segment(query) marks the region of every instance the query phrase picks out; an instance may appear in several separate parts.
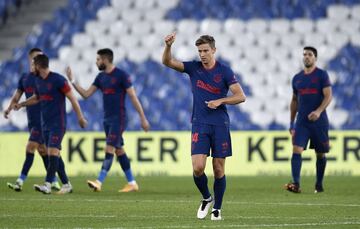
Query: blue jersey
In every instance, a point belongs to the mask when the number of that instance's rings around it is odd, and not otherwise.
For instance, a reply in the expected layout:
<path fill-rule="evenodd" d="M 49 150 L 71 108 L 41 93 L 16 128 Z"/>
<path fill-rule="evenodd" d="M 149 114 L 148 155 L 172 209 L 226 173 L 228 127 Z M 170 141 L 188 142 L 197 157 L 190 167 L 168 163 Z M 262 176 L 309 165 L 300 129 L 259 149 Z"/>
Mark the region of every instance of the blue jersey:
<path fill-rule="evenodd" d="M 35 92 L 35 86 L 36 88 L 35 82 L 35 78 L 36 80 L 37 76 L 30 72 L 22 75 L 18 83 L 18 85 L 17 89 L 25 93 L 25 95 L 27 99 L 31 97 Z M 26 107 L 28 122 L 28 126 L 30 130 L 33 127 L 41 127 L 41 125 L 40 104 L 36 104 L 36 105 Z"/>
<path fill-rule="evenodd" d="M 93 83 L 93 85 L 100 89 L 102 91 L 103 95 L 104 119 L 106 121 L 113 121 L 120 122 L 123 130 L 125 125 L 126 112 L 125 105 L 126 89 L 130 88 L 132 85 L 129 75 L 124 71 L 120 69 L 115 67 L 112 72 L 108 73 L 104 72 L 100 72 L 97 76 Z"/>
<path fill-rule="evenodd" d="M 322 102 L 324 98 L 323 89 L 332 85 L 331 84 L 327 72 L 319 68 L 315 68 L 311 73 L 305 74 L 303 70 L 294 76 L 292 82 L 293 92 L 297 97 L 298 104 L 297 111 L 297 123 L 314 123 L 313 121 L 308 120 L 308 115 L 319 107 Z M 326 110 L 321 113 L 320 118 L 314 124 L 321 125 L 328 125 L 328 120 Z"/>
<path fill-rule="evenodd" d="M 65 132 L 66 128 L 66 115 L 65 94 L 71 90 L 71 89 L 67 81 L 63 76 L 59 74 L 51 71 L 45 80 L 40 77 L 36 77 L 36 94 L 40 100 L 42 124 L 43 131 L 56 130 L 60 130 Z"/>
<path fill-rule="evenodd" d="M 229 67 L 224 65 L 217 61 L 215 65 L 212 69 L 205 69 L 200 61 L 193 61 L 191 62 L 183 62 L 184 66 L 184 70 L 190 77 L 192 87 L 193 99 L 193 104 L 192 123 L 199 123 L 215 125 L 229 125 L 229 118 L 226 107 L 224 104 L 215 109 L 210 109 L 205 102 L 226 97 L 228 93 L 230 85 L 237 83 L 237 81 L 233 72 Z"/>

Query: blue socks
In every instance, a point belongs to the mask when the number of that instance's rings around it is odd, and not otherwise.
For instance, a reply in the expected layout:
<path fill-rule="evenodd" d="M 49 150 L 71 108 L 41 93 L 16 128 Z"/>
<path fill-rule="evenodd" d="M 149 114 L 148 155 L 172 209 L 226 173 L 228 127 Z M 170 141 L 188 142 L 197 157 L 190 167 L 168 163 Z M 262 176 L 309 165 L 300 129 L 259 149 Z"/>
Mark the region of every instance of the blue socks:
<path fill-rule="evenodd" d="M 34 157 L 34 153 L 26 152 L 26 156 L 21 173 L 19 178 L 24 182 L 27 177 L 28 173 L 33 163 Z"/>
<path fill-rule="evenodd" d="M 299 154 L 293 153 L 292 156 L 291 161 L 292 173 L 293 181 L 294 183 L 299 185 L 300 183 L 300 176 L 302 161 L 301 154 Z"/>
<path fill-rule="evenodd" d="M 205 173 L 198 177 L 197 177 L 194 175 L 193 174 L 194 181 L 197 187 L 201 193 L 203 197 L 203 199 L 208 199 L 211 195 L 208 188 L 208 180 L 206 175 Z"/>
<path fill-rule="evenodd" d="M 120 165 L 125 174 L 126 178 L 128 182 L 134 182 L 135 180 L 132 173 L 130 166 L 130 162 L 126 154 L 124 154 L 117 157 L 117 158 Z"/>
<path fill-rule="evenodd" d="M 221 178 L 215 178 L 213 189 L 214 189 L 214 194 L 215 202 L 213 208 L 216 209 L 221 209 L 222 203 L 223 198 L 226 187 L 226 179 L 225 175 Z"/>
<path fill-rule="evenodd" d="M 50 157 L 49 155 L 49 165 L 47 170 L 46 181 L 47 182 L 51 183 L 53 181 L 56 171 L 58 171 L 59 165 L 59 156 L 55 156 L 51 155 Z"/>
<path fill-rule="evenodd" d="M 61 181 L 63 184 L 67 184 L 68 183 L 68 179 L 65 169 L 65 165 L 63 160 L 62 157 L 59 157 L 58 161 L 59 161 L 58 165 L 58 169 L 57 172 Z M 56 181 L 56 177 L 55 174 L 52 181 Z"/>
<path fill-rule="evenodd" d="M 102 183 L 103 183 L 107 175 L 107 174 L 111 167 L 113 161 L 113 157 L 114 155 L 110 153 L 106 152 L 104 161 L 103 162 L 102 167 L 97 179 L 99 181 Z"/>
<path fill-rule="evenodd" d="M 317 158 L 316 165 L 316 185 L 322 186 L 323 179 L 326 166 L 327 160 L 325 156 L 321 158 Z"/>
<path fill-rule="evenodd" d="M 41 155 L 44 165 L 44 166 L 47 172 L 47 169 L 49 165 L 49 158 L 46 154 L 45 156 Z M 55 175 L 52 182 L 56 182 L 57 181 L 57 177 Z"/>

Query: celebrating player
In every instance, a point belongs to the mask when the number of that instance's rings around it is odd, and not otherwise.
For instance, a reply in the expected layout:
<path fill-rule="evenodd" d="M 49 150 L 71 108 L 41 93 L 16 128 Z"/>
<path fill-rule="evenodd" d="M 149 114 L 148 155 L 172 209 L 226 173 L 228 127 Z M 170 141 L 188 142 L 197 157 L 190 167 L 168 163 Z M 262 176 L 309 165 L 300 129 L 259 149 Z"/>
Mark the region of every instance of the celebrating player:
<path fill-rule="evenodd" d="M 191 150 L 194 182 L 202 195 L 203 199 L 196 215 L 200 220 L 205 218 L 214 201 L 214 205 L 211 214 L 211 220 L 221 220 L 221 209 L 223 197 L 226 188 L 225 165 L 225 159 L 232 155 L 230 132 L 229 128 L 230 122 L 225 105 L 234 105 L 244 102 L 246 97 L 232 70 L 215 59 L 215 54 L 216 50 L 214 37 L 208 35 L 204 35 L 197 39 L 195 43 L 201 61 L 181 62 L 175 59 L 171 55 L 171 47 L 175 40 L 177 34 L 173 33 L 165 37 L 165 47 L 162 59 L 163 64 L 178 71 L 187 73 L 190 77 L 192 87 L 193 97 L 192 130 L 192 145 Z M 208 182 L 206 174 L 204 172 L 206 164 L 207 158 L 210 154 L 210 148 L 212 157 L 213 171 L 215 179 L 214 184 L 214 199 L 211 195 L 208 188 Z M 232 95 L 228 96 L 227 95 L 230 88 Z"/>

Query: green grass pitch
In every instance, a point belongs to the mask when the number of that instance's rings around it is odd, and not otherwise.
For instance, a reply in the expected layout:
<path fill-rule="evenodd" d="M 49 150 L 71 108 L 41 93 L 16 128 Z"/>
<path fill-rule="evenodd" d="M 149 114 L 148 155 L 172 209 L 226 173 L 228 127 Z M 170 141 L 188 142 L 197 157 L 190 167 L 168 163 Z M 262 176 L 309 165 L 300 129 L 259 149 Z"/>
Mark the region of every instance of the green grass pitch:
<path fill-rule="evenodd" d="M 155 228 L 360 228 L 360 177 L 325 177 L 325 193 L 314 194 L 314 177 L 302 177 L 302 194 L 289 193 L 281 188 L 290 179 L 286 177 L 228 177 L 222 212 L 223 221 L 211 222 L 209 214 L 205 220 L 197 220 L 196 213 L 201 198 L 192 181 L 192 177 L 168 177 L 164 176 L 142 177 L 136 178 L 140 186 L 140 191 L 136 193 L 117 193 L 118 189 L 124 185 L 124 177 L 109 176 L 105 182 L 102 192 L 94 193 L 86 185 L 86 177 L 72 177 L 71 181 L 74 187 L 74 193 L 66 195 L 45 195 L 35 192 L 32 188 L 33 183 L 42 183 L 43 178 L 28 178 L 21 192 L 17 193 L 5 186 L 7 181 L 14 181 L 15 177 L 0 177 L 0 228 L 146 228 L 150 229 Z M 212 187 L 213 179 L 209 178 L 209 187 Z"/>

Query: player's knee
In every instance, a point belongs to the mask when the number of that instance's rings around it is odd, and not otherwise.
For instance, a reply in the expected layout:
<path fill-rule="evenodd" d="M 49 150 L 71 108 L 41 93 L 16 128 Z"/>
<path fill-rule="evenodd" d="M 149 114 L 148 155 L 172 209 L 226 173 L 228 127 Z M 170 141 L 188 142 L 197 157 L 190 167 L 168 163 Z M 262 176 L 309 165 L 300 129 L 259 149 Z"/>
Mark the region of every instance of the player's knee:
<path fill-rule="evenodd" d="M 27 146 L 26 147 L 26 151 L 30 153 L 34 153 L 38 146 L 38 144 L 33 142 L 28 142 Z"/>
<path fill-rule="evenodd" d="M 40 155 L 43 156 L 47 155 L 47 153 L 45 145 L 39 145 L 39 147 L 37 149 Z"/>
<path fill-rule="evenodd" d="M 115 150 L 116 155 L 119 156 L 126 154 L 125 153 L 124 149 L 123 148 L 119 148 Z"/>
<path fill-rule="evenodd" d="M 296 153 L 301 154 L 304 150 L 304 148 L 299 146 L 294 145 L 293 148 L 293 153 Z"/>
<path fill-rule="evenodd" d="M 218 166 L 219 167 L 214 167 L 213 169 L 214 177 L 216 178 L 220 178 L 224 176 L 224 170 L 223 168 Z"/>
<path fill-rule="evenodd" d="M 194 165 L 193 170 L 194 175 L 198 177 L 199 176 L 203 175 L 204 171 L 205 168 L 202 166 L 195 166 Z"/>

